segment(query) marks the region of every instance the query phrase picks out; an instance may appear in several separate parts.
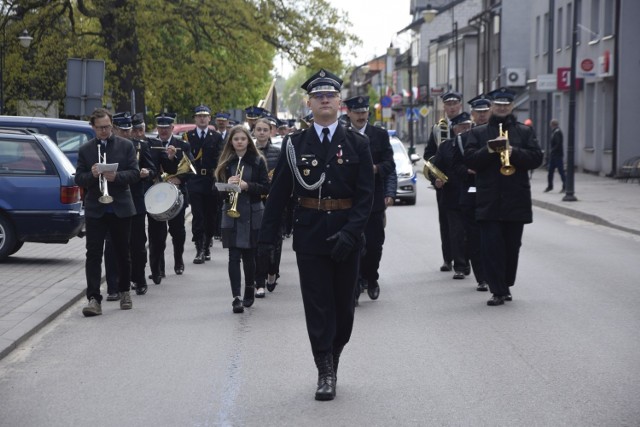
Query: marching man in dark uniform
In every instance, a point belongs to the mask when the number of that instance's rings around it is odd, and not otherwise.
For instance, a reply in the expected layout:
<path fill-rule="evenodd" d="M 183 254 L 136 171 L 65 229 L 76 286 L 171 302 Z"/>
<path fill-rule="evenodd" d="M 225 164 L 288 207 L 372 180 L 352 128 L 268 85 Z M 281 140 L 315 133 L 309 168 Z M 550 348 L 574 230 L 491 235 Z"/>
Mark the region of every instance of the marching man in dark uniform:
<path fill-rule="evenodd" d="M 486 303 L 490 306 L 496 306 L 512 300 L 510 289 L 515 284 L 519 253 L 525 224 L 532 222 L 532 207 L 529 171 L 541 165 L 543 156 L 533 129 L 517 121 L 512 113 L 515 94 L 506 88 L 500 88 L 488 94 L 493 100 L 492 115 L 487 124 L 471 129 L 464 152 L 466 165 L 476 172 L 476 218 L 480 224 L 482 254 L 486 277 L 493 297 Z M 507 168 L 507 161 L 515 170 Z M 501 135 L 500 130 L 508 133 Z M 500 153 L 501 148 L 505 154 Z"/>
<path fill-rule="evenodd" d="M 282 153 L 275 171 L 272 187 L 266 206 L 259 241 L 261 251 L 270 250 L 278 237 L 282 212 L 292 193 L 298 203 L 294 219 L 293 248 L 296 254 L 308 333 L 315 362 L 318 369 L 316 400 L 333 400 L 336 390 L 336 374 L 340 355 L 351 334 L 354 316 L 354 300 L 362 236 L 372 207 L 374 187 L 373 165 L 367 139 L 359 133 L 340 126 L 337 119 L 340 108 L 340 90 L 343 80 L 329 72 L 321 69 L 302 85 L 309 95 L 308 105 L 314 113 L 315 123 L 310 128 L 287 136 L 283 142 Z"/>
<path fill-rule="evenodd" d="M 196 249 L 196 255 L 193 261 L 194 264 L 201 264 L 211 259 L 210 250 L 210 244 L 213 237 L 217 220 L 218 192 L 214 187 L 214 172 L 217 166 L 222 144 L 222 139 L 219 133 L 212 131 L 208 128 L 211 117 L 211 109 L 205 105 L 196 106 L 194 115 L 196 124 L 196 129 L 187 132 L 187 138 L 192 150 L 193 163 L 196 173 L 188 180 L 187 185 L 192 215 L 192 236 Z"/>
<path fill-rule="evenodd" d="M 164 253 L 166 246 L 167 230 L 171 234 L 174 252 L 174 270 L 177 275 L 183 274 L 184 270 L 183 254 L 186 236 L 185 223 L 185 210 L 188 205 L 188 196 L 186 186 L 186 182 L 190 174 L 186 173 L 177 174 L 180 162 L 185 154 L 191 161 L 191 149 L 189 143 L 173 136 L 172 132 L 176 114 L 172 113 L 163 113 L 156 116 L 156 125 L 163 150 L 160 159 L 161 172 L 170 175 L 177 175 L 168 179 L 168 182 L 177 186 L 183 195 L 184 199 L 183 207 L 175 217 L 168 221 L 157 221 L 149 216 L 149 239 L 151 276 L 155 284 L 160 284 L 161 279 L 164 275 Z"/>
<path fill-rule="evenodd" d="M 219 112 L 215 114 L 215 122 L 216 128 L 221 137 L 222 141 L 224 141 L 226 137 L 228 129 L 231 127 L 229 122 L 230 114 L 225 112 Z"/>
<path fill-rule="evenodd" d="M 450 121 L 462 112 L 462 94 L 453 91 L 449 91 L 441 96 L 442 99 L 445 116 L 441 121 L 434 126 L 427 142 L 423 156 L 424 160 L 426 161 L 436 154 L 438 146 L 447 139 L 452 137 Z M 436 188 L 436 194 L 442 251 L 444 262 L 439 270 L 444 272 L 451 271 L 452 267 L 452 256 L 451 252 L 446 210 L 442 204 L 442 191 Z"/>
<path fill-rule="evenodd" d="M 255 106 L 249 106 L 244 110 L 247 123 L 249 127 L 251 133 L 253 133 L 253 130 L 258 119 L 264 116 L 265 112 L 263 108 Z"/>
<path fill-rule="evenodd" d="M 372 300 L 376 300 L 379 296 L 378 272 L 385 236 L 385 185 L 386 177 L 390 174 L 395 173 L 395 164 L 393 156 L 393 150 L 390 144 L 388 132 L 384 129 L 368 125 L 369 113 L 369 96 L 357 96 L 346 100 L 347 113 L 353 129 L 368 137 L 370 150 L 372 157 L 375 182 L 373 206 L 365 231 L 365 255 L 361 258 L 360 275 L 362 280 L 366 282 L 367 293 Z M 360 292 L 356 289 L 356 299 Z"/>

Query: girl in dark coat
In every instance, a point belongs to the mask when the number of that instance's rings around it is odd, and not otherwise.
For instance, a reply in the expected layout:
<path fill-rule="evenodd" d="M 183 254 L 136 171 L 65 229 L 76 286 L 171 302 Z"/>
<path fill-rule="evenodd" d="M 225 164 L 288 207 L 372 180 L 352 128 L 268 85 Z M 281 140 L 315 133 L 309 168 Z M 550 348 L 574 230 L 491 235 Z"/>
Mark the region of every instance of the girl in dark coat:
<path fill-rule="evenodd" d="M 244 307 L 250 307 L 254 301 L 255 259 L 255 249 L 257 245 L 257 239 L 262 219 L 263 207 L 260 196 L 268 194 L 269 183 L 265 158 L 258 151 L 249 133 L 243 126 L 239 125 L 232 128 L 226 140 L 216 171 L 216 178 L 218 182 L 225 182 L 240 186 L 240 192 L 232 194 L 224 203 L 222 209 L 221 235 L 223 247 L 229 249 L 229 261 L 228 268 L 233 298 L 233 313 L 240 313 L 244 311 Z M 230 201 L 233 197 L 237 197 L 236 208 L 240 216 L 232 217 L 227 213 L 232 207 Z M 245 281 L 244 299 L 241 301 L 241 282 L 240 263 L 242 259 Z"/>

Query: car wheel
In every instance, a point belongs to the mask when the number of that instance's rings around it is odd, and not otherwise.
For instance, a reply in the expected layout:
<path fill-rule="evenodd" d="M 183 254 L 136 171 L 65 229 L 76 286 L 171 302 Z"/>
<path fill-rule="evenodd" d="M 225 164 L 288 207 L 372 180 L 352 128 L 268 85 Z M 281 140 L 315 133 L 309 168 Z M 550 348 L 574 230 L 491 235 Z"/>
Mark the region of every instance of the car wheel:
<path fill-rule="evenodd" d="M 0 260 L 4 259 L 13 253 L 12 251 L 16 244 L 16 238 L 15 233 L 11 224 L 7 218 L 1 215 L 0 216 Z"/>
<path fill-rule="evenodd" d="M 12 255 L 21 249 L 24 243 L 25 242 L 19 241 L 17 241 L 14 246 L 12 250 L 11 250 L 9 255 Z"/>

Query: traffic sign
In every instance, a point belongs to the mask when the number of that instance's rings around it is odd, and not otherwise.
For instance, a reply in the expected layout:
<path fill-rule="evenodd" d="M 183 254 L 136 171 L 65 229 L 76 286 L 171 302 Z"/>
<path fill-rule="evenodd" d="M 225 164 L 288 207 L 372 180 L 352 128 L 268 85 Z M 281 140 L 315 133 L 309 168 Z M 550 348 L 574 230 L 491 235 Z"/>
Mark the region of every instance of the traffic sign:
<path fill-rule="evenodd" d="M 382 107 L 389 107 L 392 105 L 392 101 L 391 97 L 387 96 L 383 96 L 380 101 Z"/>
<path fill-rule="evenodd" d="M 392 105 L 398 105 L 402 103 L 402 96 L 398 94 L 396 94 L 392 96 Z"/>
<path fill-rule="evenodd" d="M 420 115 L 424 118 L 426 118 L 428 116 L 429 112 L 429 108 L 425 106 L 422 106 L 419 111 Z"/>

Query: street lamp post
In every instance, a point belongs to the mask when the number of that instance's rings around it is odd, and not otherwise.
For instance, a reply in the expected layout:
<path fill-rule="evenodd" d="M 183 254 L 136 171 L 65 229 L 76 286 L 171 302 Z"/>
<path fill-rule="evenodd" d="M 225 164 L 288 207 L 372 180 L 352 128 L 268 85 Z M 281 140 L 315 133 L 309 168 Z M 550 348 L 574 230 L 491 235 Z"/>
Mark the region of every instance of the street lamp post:
<path fill-rule="evenodd" d="M 566 192 L 562 200 L 565 201 L 577 201 L 574 191 L 575 148 L 575 127 L 576 105 L 576 82 L 577 60 L 577 41 L 578 25 L 577 21 L 579 8 L 575 4 L 573 8 L 572 37 L 571 64 L 570 86 L 569 101 L 568 133 L 567 148 L 567 164 L 566 183 L 565 188 Z"/>
<path fill-rule="evenodd" d="M 408 74 L 409 96 L 409 114 L 407 114 L 408 119 L 410 147 L 409 148 L 409 154 L 410 156 L 415 153 L 414 136 L 413 124 L 414 120 L 413 115 L 414 108 L 413 101 L 414 101 L 413 97 L 412 66 L 412 56 L 413 40 L 410 44 L 408 54 Z"/>
<path fill-rule="evenodd" d="M 0 114 L 5 114 L 5 107 L 4 84 L 5 58 L 6 42 L 6 30 L 3 26 L 2 33 L 2 39 L 0 43 Z M 21 45 L 25 48 L 29 47 L 34 37 L 31 37 L 26 29 L 24 29 L 18 39 Z"/>

